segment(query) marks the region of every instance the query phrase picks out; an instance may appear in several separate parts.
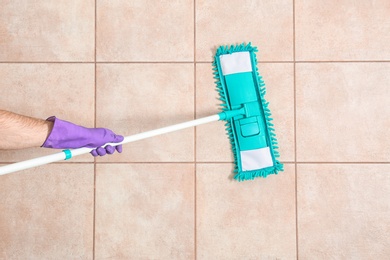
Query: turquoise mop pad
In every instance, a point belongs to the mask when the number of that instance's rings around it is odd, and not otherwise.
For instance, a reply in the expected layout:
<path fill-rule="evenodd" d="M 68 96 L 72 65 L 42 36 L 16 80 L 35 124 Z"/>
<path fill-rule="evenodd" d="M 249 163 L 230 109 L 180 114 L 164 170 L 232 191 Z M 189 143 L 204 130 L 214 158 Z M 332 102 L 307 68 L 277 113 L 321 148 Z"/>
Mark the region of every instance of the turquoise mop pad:
<path fill-rule="evenodd" d="M 235 179 L 240 181 L 247 180 L 251 180 L 257 177 L 263 177 L 283 171 L 283 166 L 278 160 L 279 155 L 276 136 L 274 132 L 274 125 L 272 122 L 271 113 L 268 107 L 269 103 L 264 98 L 266 92 L 265 85 L 258 71 L 256 56 L 257 48 L 252 46 L 250 43 L 233 46 L 222 46 L 218 48 L 213 63 L 217 89 L 220 94 L 221 104 L 223 112 L 228 113 L 231 111 L 242 111 L 232 117 L 220 118 L 227 121 L 227 132 L 230 139 L 235 161 Z"/>

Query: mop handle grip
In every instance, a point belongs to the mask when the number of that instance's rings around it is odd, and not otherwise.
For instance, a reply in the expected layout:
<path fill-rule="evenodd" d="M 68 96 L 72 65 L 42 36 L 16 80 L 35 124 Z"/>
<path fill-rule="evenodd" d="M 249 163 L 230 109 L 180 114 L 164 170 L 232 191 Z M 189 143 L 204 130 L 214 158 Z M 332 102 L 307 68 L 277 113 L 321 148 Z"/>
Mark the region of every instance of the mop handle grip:
<path fill-rule="evenodd" d="M 73 157 L 91 152 L 95 148 L 80 148 L 76 149 L 68 149 L 61 152 L 20 162 L 9 164 L 4 166 L 0 166 L 0 175 L 3 175 L 14 172 L 39 166 L 55 162 L 69 159 Z M 220 120 L 224 120 L 226 117 L 225 112 L 223 112 L 218 114 L 194 120 L 173 125 L 149 131 L 125 137 L 123 141 L 119 143 L 106 143 L 103 147 L 110 145 L 115 146 L 128 143 L 171 132 L 195 126 L 212 122 Z"/>

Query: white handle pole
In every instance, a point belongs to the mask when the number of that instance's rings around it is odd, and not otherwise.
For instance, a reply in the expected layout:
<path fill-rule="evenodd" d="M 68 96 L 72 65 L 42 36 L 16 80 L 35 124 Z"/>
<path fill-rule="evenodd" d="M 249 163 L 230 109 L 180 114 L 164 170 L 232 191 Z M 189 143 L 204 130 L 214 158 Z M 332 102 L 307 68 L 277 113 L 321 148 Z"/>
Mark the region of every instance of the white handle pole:
<path fill-rule="evenodd" d="M 50 155 L 24 161 L 15 163 L 0 167 L 0 175 L 3 175 L 14 172 L 54 162 L 64 160 L 68 157 L 72 157 L 88 153 L 94 149 L 90 148 L 78 148 L 80 149 L 65 150 L 62 152 Z M 125 137 L 123 141 L 119 143 L 110 143 L 103 145 L 116 145 L 123 144 L 136 141 L 179 130 L 195 126 L 212 122 L 220 120 L 220 114 L 210 116 L 190 121 L 149 131 Z"/>

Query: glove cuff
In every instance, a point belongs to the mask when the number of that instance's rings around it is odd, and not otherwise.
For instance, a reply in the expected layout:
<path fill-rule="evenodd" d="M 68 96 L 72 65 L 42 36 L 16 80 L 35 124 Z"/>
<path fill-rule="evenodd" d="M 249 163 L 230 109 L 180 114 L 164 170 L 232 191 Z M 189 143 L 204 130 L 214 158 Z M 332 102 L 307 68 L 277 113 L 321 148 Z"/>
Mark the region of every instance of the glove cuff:
<path fill-rule="evenodd" d="M 53 145 L 52 135 L 55 130 L 56 126 L 56 117 L 54 116 L 52 116 L 46 119 L 46 121 L 48 121 L 53 122 L 53 126 L 51 131 L 45 141 L 41 146 L 41 147 L 50 148 L 54 148 Z"/>
<path fill-rule="evenodd" d="M 66 149 L 71 149 L 81 147 L 75 142 L 81 140 L 80 136 L 84 136 L 83 135 L 86 129 L 83 127 L 79 126 L 67 121 L 61 120 L 53 116 L 45 120 L 53 122 L 53 127 L 51 132 L 41 147 L 49 148 Z"/>

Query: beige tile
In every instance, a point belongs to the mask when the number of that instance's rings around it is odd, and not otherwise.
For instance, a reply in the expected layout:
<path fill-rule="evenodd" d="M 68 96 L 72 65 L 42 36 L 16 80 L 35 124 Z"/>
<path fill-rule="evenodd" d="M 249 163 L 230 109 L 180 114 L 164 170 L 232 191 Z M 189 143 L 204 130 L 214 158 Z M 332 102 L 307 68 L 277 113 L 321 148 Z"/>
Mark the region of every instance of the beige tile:
<path fill-rule="evenodd" d="M 197 207 L 197 258 L 202 259 L 296 259 L 295 191 L 295 182 L 294 165 L 290 164 L 285 165 L 285 172 L 265 178 L 242 182 L 233 181 L 228 178 L 233 168 L 232 164 L 197 164 Z"/>
<path fill-rule="evenodd" d="M 215 122 L 196 127 L 196 158 L 197 162 L 231 162 L 234 160 L 229 139 L 226 133 L 225 126 L 225 122 Z M 219 105 L 222 102 L 218 99 L 219 95 L 216 90 L 216 84 L 214 83 L 212 67 L 211 63 L 207 64 L 196 64 L 196 114 L 197 118 L 205 117 L 211 115 L 216 114 L 221 112 Z"/>
<path fill-rule="evenodd" d="M 0 176 L 0 206 L 1 210 L 0 219 L 0 259 L 69 259 L 69 257 L 76 259 L 92 259 L 93 241 L 93 210 L 94 168 L 92 164 L 76 164 L 68 165 L 49 165 L 14 174 Z"/>
<path fill-rule="evenodd" d="M 50 116 L 54 115 L 61 119 L 65 120 L 88 127 L 94 127 L 94 64 L 0 64 L 0 99 L 1 109 L 7 110 L 24 115 L 45 119 Z M 12 162 L 29 159 L 58 152 L 59 150 L 39 148 L 32 148 L 23 150 L 1 151 L 0 162 Z M 92 157 L 88 154 L 72 159 L 72 161 L 92 161 Z"/>
<path fill-rule="evenodd" d="M 194 259 L 194 164 L 97 164 L 96 202 L 96 216 L 95 255 L 96 259 Z"/>
<path fill-rule="evenodd" d="M 188 0 L 182 1 L 156 1 L 148 0 L 126 1 L 122 0 L 108 1 L 97 1 L 97 59 L 100 61 L 194 61 L 194 34 L 193 1 Z"/>
<path fill-rule="evenodd" d="M 253 1 L 249 0 L 241 1 L 228 0 L 218 4 L 213 1 L 200 0 L 196 2 L 196 61 L 211 61 L 214 55 L 215 49 L 221 45 L 241 44 L 243 42 L 252 42 L 254 46 L 258 47 L 260 51 L 260 60 L 275 61 L 291 61 L 293 58 L 293 2 L 287 0 L 265 1 Z"/>
<path fill-rule="evenodd" d="M 294 139 L 294 73 L 292 64 L 259 64 L 258 66 L 260 73 L 263 77 L 267 89 L 266 100 L 270 102 L 269 108 L 270 108 L 275 126 L 275 132 L 277 136 L 279 146 L 280 158 L 281 161 L 294 161 L 294 152 L 295 148 Z"/>
<path fill-rule="evenodd" d="M 307 164 L 298 166 L 298 182 L 297 186 L 298 198 L 298 234 L 299 256 L 303 259 L 387 259 L 390 253 L 389 243 L 390 223 L 390 165 L 382 164 Z"/>
<path fill-rule="evenodd" d="M 2 2 L 0 13 L 0 36 L 1 40 L 0 57 L 1 61 L 94 61 L 94 1 L 59 0 L 54 2 L 50 1 L 36 0 L 27 0 L 22 3 L 14 1 L 8 1 Z"/>
<path fill-rule="evenodd" d="M 194 119 L 194 69 L 193 64 L 104 64 L 99 64 L 97 70 L 97 126 L 110 126 L 118 133 L 126 136 Z M 192 128 L 151 138 L 125 145 L 123 153 L 100 159 L 105 161 L 118 162 L 181 162 L 194 160 L 194 129 Z"/>
<path fill-rule="evenodd" d="M 390 25 L 389 21 L 390 3 L 388 0 L 369 1 L 359 1 L 352 3 L 348 0 L 339 0 L 323 1 L 319 0 L 311 1 L 303 1 L 299 0 L 295 2 L 296 18 L 296 31 L 295 35 L 296 43 L 296 60 L 389 60 L 390 56 L 390 50 L 388 47 L 390 44 Z"/>
<path fill-rule="evenodd" d="M 390 113 L 388 89 L 390 82 L 390 64 L 384 63 L 340 63 L 320 64 L 297 64 L 297 160 L 301 161 L 362 162 L 389 162 L 390 154 L 388 147 L 390 143 L 390 136 L 388 132 L 390 125 L 389 117 Z"/>
<path fill-rule="evenodd" d="M 266 98 L 270 103 L 270 107 L 274 121 L 277 136 L 280 149 L 281 161 L 294 161 L 294 95 L 293 64 L 258 64 L 259 70 L 266 84 L 267 91 Z M 204 162 L 232 162 L 233 158 L 229 140 L 226 134 L 225 127 L 225 123 L 219 122 L 209 124 L 197 127 L 196 134 L 197 138 L 196 143 L 197 161 Z M 216 84 L 214 82 L 211 64 L 197 64 L 196 70 L 196 75 L 197 79 L 196 84 L 197 89 L 196 94 L 196 102 L 197 117 L 201 117 L 214 114 L 220 112 L 219 107 L 220 101 L 218 100 L 219 95 L 215 89 Z"/>

